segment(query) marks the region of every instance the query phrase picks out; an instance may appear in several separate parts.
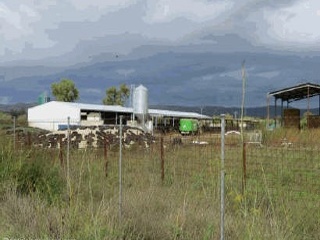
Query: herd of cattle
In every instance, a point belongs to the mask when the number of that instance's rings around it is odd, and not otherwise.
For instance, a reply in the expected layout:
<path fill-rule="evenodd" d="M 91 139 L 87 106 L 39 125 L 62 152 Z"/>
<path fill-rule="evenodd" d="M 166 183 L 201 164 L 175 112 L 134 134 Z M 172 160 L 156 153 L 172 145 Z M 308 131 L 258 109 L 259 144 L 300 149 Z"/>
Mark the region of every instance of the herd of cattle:
<path fill-rule="evenodd" d="M 59 148 L 67 146 L 68 142 L 68 133 L 69 135 L 69 143 L 71 148 L 88 148 L 92 147 L 99 148 L 110 146 L 118 145 L 120 141 L 119 126 L 91 126 L 89 127 L 82 127 L 72 128 L 69 130 L 61 130 L 53 132 L 43 132 L 35 134 L 28 132 L 20 131 L 16 131 L 16 141 L 26 145 L 32 145 L 47 148 Z M 126 126 L 122 126 L 122 143 L 127 147 L 132 145 L 137 144 L 141 146 L 147 147 L 154 141 L 154 137 L 150 134 L 144 132 L 140 129 Z"/>

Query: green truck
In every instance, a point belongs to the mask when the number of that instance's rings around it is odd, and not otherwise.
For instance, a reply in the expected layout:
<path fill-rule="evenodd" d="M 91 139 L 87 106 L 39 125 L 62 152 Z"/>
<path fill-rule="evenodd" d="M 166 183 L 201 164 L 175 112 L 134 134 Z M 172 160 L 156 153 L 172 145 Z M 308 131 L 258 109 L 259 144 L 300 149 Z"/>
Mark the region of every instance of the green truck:
<path fill-rule="evenodd" d="M 198 121 L 194 119 L 180 119 L 179 124 L 179 130 L 182 135 L 186 135 L 195 134 L 198 132 Z"/>

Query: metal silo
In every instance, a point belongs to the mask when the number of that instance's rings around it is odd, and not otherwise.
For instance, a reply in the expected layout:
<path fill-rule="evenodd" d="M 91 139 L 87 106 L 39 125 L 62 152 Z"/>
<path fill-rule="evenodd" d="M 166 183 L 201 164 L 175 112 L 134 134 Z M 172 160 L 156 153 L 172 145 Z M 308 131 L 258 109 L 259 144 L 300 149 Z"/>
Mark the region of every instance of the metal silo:
<path fill-rule="evenodd" d="M 145 123 L 147 119 L 148 109 L 148 90 L 142 85 L 141 85 L 136 88 L 135 89 L 133 99 L 133 110 L 134 114 L 140 121 L 143 127 L 144 127 L 144 123 Z"/>

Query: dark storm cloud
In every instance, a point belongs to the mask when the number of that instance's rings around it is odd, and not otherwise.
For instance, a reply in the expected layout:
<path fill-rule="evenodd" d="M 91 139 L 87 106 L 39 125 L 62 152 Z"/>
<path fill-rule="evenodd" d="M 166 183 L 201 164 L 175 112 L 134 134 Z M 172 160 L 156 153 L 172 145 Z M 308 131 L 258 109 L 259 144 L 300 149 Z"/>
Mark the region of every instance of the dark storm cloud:
<path fill-rule="evenodd" d="M 139 85 L 143 84 L 148 88 L 150 104 L 173 104 L 200 106 L 205 105 L 240 106 L 242 90 L 241 65 L 242 61 L 246 60 L 247 82 L 247 106 L 263 106 L 266 102 L 266 94 L 271 91 L 308 81 L 310 82 L 319 83 L 320 68 L 316 67 L 320 64 L 320 57 L 309 57 L 289 56 L 261 53 L 250 53 L 246 52 L 238 53 L 187 53 L 167 52 L 143 58 L 113 61 L 107 61 L 64 71 L 57 74 L 34 78 L 23 78 L 9 82 L 11 88 L 15 85 L 21 85 L 25 82 L 32 83 L 32 86 L 37 86 L 32 95 L 34 100 L 42 91 L 50 92 L 50 84 L 64 77 L 73 78 L 80 91 L 80 98 L 82 102 L 100 103 L 105 94 L 105 89 L 111 86 L 116 86 L 122 83 Z M 26 101 L 30 101 L 30 96 L 26 96 Z"/>

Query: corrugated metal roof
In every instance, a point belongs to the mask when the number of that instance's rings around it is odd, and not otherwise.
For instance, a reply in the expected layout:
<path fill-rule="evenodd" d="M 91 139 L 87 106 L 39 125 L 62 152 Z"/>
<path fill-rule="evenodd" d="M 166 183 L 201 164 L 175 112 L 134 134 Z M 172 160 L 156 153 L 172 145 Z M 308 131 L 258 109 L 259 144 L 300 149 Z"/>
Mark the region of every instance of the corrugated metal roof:
<path fill-rule="evenodd" d="M 309 83 L 305 83 L 303 84 L 299 84 L 299 85 L 275 91 L 268 94 L 269 96 L 273 96 L 277 99 L 281 99 L 285 101 L 291 102 L 315 96 L 320 95 L 320 85 L 316 84 Z"/>
<path fill-rule="evenodd" d="M 200 113 L 190 112 L 185 112 L 168 110 L 150 109 L 148 111 L 151 116 L 158 116 L 171 117 L 184 118 L 188 118 L 205 119 L 211 119 L 211 117 L 204 115 L 198 114 Z"/>
<path fill-rule="evenodd" d="M 39 106 L 42 106 L 46 104 L 56 104 L 58 105 L 72 107 L 77 108 L 83 110 L 101 111 L 118 112 L 128 113 L 132 113 L 133 109 L 116 105 L 110 105 L 92 104 L 79 103 L 69 102 L 52 101 L 47 103 L 33 107 L 36 108 Z"/>
<path fill-rule="evenodd" d="M 113 105 L 90 104 L 81 103 L 67 102 L 66 102 L 53 101 L 46 103 L 39 106 L 42 106 L 46 104 L 53 104 L 64 105 L 70 107 L 78 108 L 82 110 L 88 110 L 106 112 L 132 113 L 133 113 L 133 108 L 119 106 Z M 211 119 L 211 117 L 197 113 L 193 112 L 185 112 L 168 110 L 152 109 L 148 109 L 148 111 L 151 116 L 158 117 L 169 117 L 186 118 L 207 119 Z M 34 107 L 35 108 L 38 106 Z"/>

